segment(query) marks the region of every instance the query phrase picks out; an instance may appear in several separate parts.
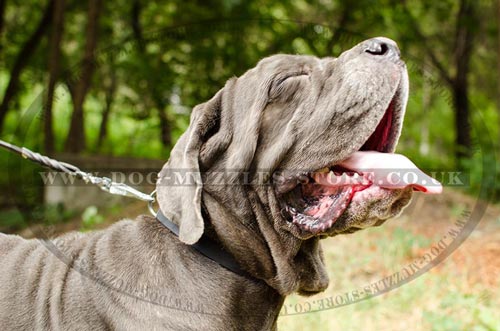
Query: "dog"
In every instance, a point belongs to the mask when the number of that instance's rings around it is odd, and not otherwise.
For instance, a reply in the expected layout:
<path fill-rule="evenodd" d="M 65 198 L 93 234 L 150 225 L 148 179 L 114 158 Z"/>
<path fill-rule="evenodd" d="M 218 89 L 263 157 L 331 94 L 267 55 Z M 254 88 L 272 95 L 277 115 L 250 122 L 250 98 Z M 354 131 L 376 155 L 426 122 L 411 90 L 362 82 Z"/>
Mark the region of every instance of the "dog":
<path fill-rule="evenodd" d="M 170 158 L 158 175 L 157 198 L 161 214 L 178 228 L 178 235 L 152 216 L 141 216 L 134 220 L 122 220 L 104 230 L 87 233 L 71 233 L 49 240 L 28 240 L 12 235 L 0 235 L 0 299 L 0 326 L 4 330 L 275 330 L 277 318 L 286 296 L 295 292 L 304 295 L 316 294 L 326 289 L 329 282 L 320 245 L 321 239 L 380 224 L 399 213 L 408 204 L 415 189 L 432 193 L 432 187 L 407 181 L 397 184 L 375 180 L 380 172 L 361 171 L 379 164 L 398 166 L 404 164 L 417 172 L 416 167 L 404 157 L 393 153 L 400 135 L 408 96 L 408 75 L 397 45 L 390 39 L 379 37 L 364 41 L 334 59 L 299 55 L 273 55 L 262 60 L 239 78 L 232 78 L 210 100 L 193 108 L 189 127 L 173 148 Z M 237 272 L 193 248 L 204 238 L 211 241 L 237 263 L 242 272 Z M 207 174 L 229 174 L 238 180 L 228 183 L 226 179 L 209 181 Z M 172 178 L 189 172 L 191 182 L 180 185 L 172 184 Z"/>

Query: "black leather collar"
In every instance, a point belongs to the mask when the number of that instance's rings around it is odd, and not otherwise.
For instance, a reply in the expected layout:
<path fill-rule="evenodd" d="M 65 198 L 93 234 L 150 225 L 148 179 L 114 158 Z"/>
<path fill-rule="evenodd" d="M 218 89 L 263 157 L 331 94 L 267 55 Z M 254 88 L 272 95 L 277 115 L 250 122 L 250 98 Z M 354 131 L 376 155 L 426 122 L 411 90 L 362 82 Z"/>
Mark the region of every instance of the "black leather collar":
<path fill-rule="evenodd" d="M 238 263 L 231 254 L 223 249 L 220 244 L 203 235 L 197 243 L 189 245 L 205 256 L 231 271 L 242 276 L 251 277 L 247 272 L 242 269 Z M 156 215 L 156 219 L 160 222 L 173 233 L 178 237 L 179 235 L 179 229 L 177 225 L 171 221 L 159 210 Z"/>

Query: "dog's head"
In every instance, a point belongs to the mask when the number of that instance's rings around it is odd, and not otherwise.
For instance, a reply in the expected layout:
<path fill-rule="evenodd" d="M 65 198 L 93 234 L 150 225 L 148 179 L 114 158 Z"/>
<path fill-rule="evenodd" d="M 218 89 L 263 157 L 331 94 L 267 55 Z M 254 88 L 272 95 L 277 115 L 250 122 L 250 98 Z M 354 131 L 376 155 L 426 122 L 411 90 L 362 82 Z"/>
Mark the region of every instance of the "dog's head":
<path fill-rule="evenodd" d="M 389 186 L 385 180 L 375 181 L 378 175 L 364 170 L 384 163 L 409 164 L 407 159 L 393 154 L 400 134 L 408 95 L 408 79 L 405 65 L 394 42 L 386 38 L 374 38 L 361 43 L 336 58 L 318 58 L 310 56 L 278 55 L 265 58 L 239 78 L 232 78 L 211 100 L 193 108 L 190 126 L 173 149 L 169 160 L 160 173 L 157 189 L 160 206 L 165 215 L 180 225 L 180 239 L 189 244 L 196 242 L 207 226 L 249 272 L 264 280 L 284 294 L 297 290 L 305 294 L 321 291 L 327 286 L 328 280 L 323 265 L 319 239 L 341 233 L 348 233 L 367 226 L 380 224 L 385 220 L 398 214 L 410 200 L 413 188 L 406 184 Z M 183 183 L 173 180 L 183 178 Z"/>

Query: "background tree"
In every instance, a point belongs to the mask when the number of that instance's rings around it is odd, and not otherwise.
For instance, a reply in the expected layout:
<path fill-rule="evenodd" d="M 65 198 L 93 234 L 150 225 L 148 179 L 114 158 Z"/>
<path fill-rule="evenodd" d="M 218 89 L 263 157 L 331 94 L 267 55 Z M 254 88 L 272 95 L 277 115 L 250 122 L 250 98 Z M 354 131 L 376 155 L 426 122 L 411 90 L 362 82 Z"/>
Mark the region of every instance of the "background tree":
<path fill-rule="evenodd" d="M 3 96 L 2 102 L 0 104 L 0 133 L 2 130 L 5 118 L 9 109 L 10 104 L 17 92 L 21 73 L 28 64 L 30 58 L 35 51 L 51 22 L 53 11 L 54 0 L 50 0 L 47 5 L 40 20 L 31 35 L 29 35 L 26 41 L 20 50 L 13 64 L 9 74 L 9 80 Z"/>
<path fill-rule="evenodd" d="M 71 122 L 69 131 L 65 146 L 67 152 L 79 153 L 86 148 L 84 126 L 84 112 L 83 107 L 86 95 L 89 88 L 96 61 L 95 54 L 98 36 L 98 23 L 101 7 L 102 0 L 89 0 L 87 25 L 86 32 L 86 41 L 81 69 L 79 76 L 75 82 L 71 82 L 68 86 L 70 90 L 73 102 L 73 114 L 71 118 Z"/>
<path fill-rule="evenodd" d="M 54 0 L 55 2 L 53 8 L 53 21 L 50 39 L 50 49 L 48 67 L 48 72 L 49 78 L 47 86 L 47 91 L 44 110 L 44 145 L 46 153 L 51 154 L 54 152 L 54 141 L 52 108 L 53 104 L 54 93 L 57 81 L 59 77 L 60 47 L 63 31 L 64 24 L 63 23 L 65 7 L 65 0 Z"/>
<path fill-rule="evenodd" d="M 3 68 L 0 68 L 0 89 L 4 92 L 0 106 L 0 121 L 3 125 L 2 137 L 12 135 L 25 110 L 42 90 L 45 97 L 44 141 L 47 152 L 95 153 L 164 159 L 179 136 L 187 126 L 190 111 L 195 105 L 208 99 L 231 77 L 240 75 L 264 57 L 276 53 L 293 53 L 333 56 L 367 38 L 383 35 L 397 40 L 409 68 L 412 84 L 404 135 L 399 148 L 421 164 L 436 168 L 453 168 L 457 160 L 471 155 L 475 142 L 487 139 L 472 129 L 481 120 L 495 136 L 500 136 L 500 105 L 498 85 L 499 61 L 498 5 L 489 1 L 458 0 L 403 2 L 391 0 L 349 2 L 344 0 L 299 2 L 289 0 L 268 2 L 213 0 L 202 2 L 193 0 L 160 2 L 118 0 L 112 3 L 93 0 L 85 3 L 71 0 L 48 0 L 44 4 L 30 0 L 26 2 L 1 2 L 0 7 Z M 473 154 L 461 164 L 480 174 L 480 160 Z M 41 139 L 36 131 L 22 139 L 27 146 L 39 146 Z M 481 113 L 471 111 L 471 106 L 481 109 Z M 493 156 L 494 150 L 484 152 Z M 43 38 L 50 31 L 50 38 Z"/>

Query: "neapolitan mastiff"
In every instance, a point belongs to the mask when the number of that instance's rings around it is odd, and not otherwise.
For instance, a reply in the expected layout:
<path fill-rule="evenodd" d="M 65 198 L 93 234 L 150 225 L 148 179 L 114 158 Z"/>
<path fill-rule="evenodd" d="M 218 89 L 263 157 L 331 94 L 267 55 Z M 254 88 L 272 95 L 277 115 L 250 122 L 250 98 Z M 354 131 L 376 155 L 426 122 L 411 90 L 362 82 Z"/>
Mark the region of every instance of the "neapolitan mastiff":
<path fill-rule="evenodd" d="M 400 155 L 393 154 L 400 134 L 408 93 L 408 80 L 405 65 L 394 42 L 385 38 L 375 38 L 363 42 L 336 58 L 317 58 L 312 56 L 278 55 L 265 58 L 239 78 L 233 78 L 210 100 L 193 108 L 190 126 L 175 146 L 159 177 L 157 187 L 159 206 L 164 215 L 179 226 L 178 237 L 153 217 L 143 216 L 135 220 L 123 220 L 102 231 L 84 234 L 72 233 L 50 240 L 26 240 L 18 236 L 0 235 L 0 329 L 6 330 L 273 330 L 285 296 L 294 292 L 310 295 L 326 290 L 328 281 L 319 239 L 379 224 L 399 213 L 410 200 L 413 189 L 435 193 L 440 188 L 416 181 L 396 180 L 386 174 L 388 168 L 411 170 L 421 174 L 411 161 Z M 237 273 L 207 257 L 192 247 L 201 238 L 208 238 L 225 249 L 245 273 Z M 236 173 L 237 181 L 226 182 L 227 175 L 220 181 L 205 181 L 208 173 Z M 177 186 L 170 181 L 176 174 L 189 172 L 192 182 Z"/>

